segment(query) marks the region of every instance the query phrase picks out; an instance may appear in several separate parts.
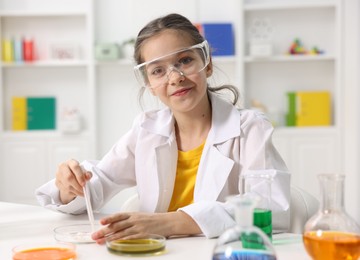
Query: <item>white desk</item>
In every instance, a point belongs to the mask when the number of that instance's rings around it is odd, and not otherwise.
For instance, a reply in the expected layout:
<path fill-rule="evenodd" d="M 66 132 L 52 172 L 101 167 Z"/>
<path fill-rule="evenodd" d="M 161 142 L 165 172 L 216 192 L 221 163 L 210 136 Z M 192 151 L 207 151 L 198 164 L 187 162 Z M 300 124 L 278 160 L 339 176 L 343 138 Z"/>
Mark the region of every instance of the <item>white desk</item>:
<path fill-rule="evenodd" d="M 12 259 L 11 249 L 15 246 L 23 243 L 49 241 L 55 241 L 53 234 L 53 229 L 58 226 L 81 223 L 87 223 L 87 215 L 76 216 L 68 215 L 48 210 L 38 206 L 25 205 L 0 202 L 0 260 L 8 260 Z M 125 257 L 112 254 L 108 252 L 106 246 L 94 244 L 81 244 L 77 245 L 78 260 L 129 259 L 133 260 L 152 259 L 169 259 L 173 260 L 198 259 L 211 260 L 212 252 L 216 240 L 202 237 L 191 237 L 187 238 L 167 239 L 166 252 L 160 256 L 144 257 Z M 278 260 L 310 260 L 305 251 L 300 236 L 292 236 L 280 237 L 275 235 L 273 239 L 278 258 Z M 96 215 L 97 220 L 102 216 Z"/>

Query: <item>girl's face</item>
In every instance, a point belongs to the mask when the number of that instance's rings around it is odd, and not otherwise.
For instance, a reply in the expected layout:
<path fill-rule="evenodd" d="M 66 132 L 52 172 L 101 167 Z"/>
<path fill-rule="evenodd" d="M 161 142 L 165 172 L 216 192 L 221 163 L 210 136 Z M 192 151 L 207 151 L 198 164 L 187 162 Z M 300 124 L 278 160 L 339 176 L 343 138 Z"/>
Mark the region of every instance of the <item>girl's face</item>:
<path fill-rule="evenodd" d="M 207 79 L 212 73 L 212 67 L 211 63 L 204 69 L 197 73 L 189 75 L 182 75 L 181 71 L 180 71 L 170 65 L 175 61 L 169 59 L 169 67 L 165 83 L 159 87 L 149 89 L 152 94 L 156 96 L 175 113 L 185 113 L 193 111 L 196 109 L 201 109 L 201 106 L 207 102 Z M 159 34 L 150 38 L 144 42 L 141 52 L 144 62 L 151 61 L 158 58 L 188 47 L 193 45 L 189 37 L 174 30 L 165 30 Z M 176 63 L 180 59 L 185 65 L 187 61 L 187 57 L 175 56 Z M 150 68 L 156 77 L 158 72 L 156 66 L 154 69 Z"/>

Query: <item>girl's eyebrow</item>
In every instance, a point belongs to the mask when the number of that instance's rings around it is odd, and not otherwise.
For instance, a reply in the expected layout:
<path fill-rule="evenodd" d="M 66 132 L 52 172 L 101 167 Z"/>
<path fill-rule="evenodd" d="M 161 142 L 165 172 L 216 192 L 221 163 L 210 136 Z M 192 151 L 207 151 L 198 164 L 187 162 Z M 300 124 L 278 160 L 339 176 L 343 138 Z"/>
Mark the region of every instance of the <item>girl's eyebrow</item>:
<path fill-rule="evenodd" d="M 161 60 L 155 60 L 151 62 L 150 61 L 147 65 L 146 63 L 146 67 L 153 65 L 155 65 L 161 62 Z"/>
<path fill-rule="evenodd" d="M 188 53 L 197 53 L 193 50 L 195 49 L 187 49 L 189 50 L 185 50 L 181 51 L 168 54 L 169 55 L 161 56 L 160 58 L 156 58 L 148 62 L 144 62 L 147 63 L 149 64 L 147 65 L 159 63 L 170 58 L 170 56 L 175 55 L 173 56 L 177 57 L 185 53 L 185 54 Z"/>
<path fill-rule="evenodd" d="M 168 54 L 170 55 L 162 56 L 162 58 L 157 58 L 151 61 L 150 60 L 146 66 L 160 64 L 158 63 L 167 62 L 165 61 L 170 60 L 170 58 L 173 54 L 176 57 L 178 57 L 181 52 L 180 53 Z"/>

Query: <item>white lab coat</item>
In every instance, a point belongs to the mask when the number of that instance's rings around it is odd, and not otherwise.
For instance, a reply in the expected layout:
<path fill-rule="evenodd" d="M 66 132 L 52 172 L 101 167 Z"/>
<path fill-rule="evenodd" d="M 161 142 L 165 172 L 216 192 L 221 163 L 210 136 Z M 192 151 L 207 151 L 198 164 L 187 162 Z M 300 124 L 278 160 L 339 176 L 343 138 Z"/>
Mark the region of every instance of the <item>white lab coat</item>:
<path fill-rule="evenodd" d="M 273 229 L 286 230 L 289 226 L 290 175 L 285 164 L 271 142 L 273 128 L 271 124 L 262 113 L 250 110 L 238 110 L 233 106 L 214 94 L 209 94 L 212 106 L 212 125 L 204 147 L 197 174 L 194 193 L 194 203 L 180 209 L 190 215 L 199 226 L 206 237 L 217 237 L 228 228 L 235 225 L 233 208 L 225 202 L 226 197 L 230 195 L 239 194 L 240 184 L 239 180 L 240 175 L 247 174 L 268 173 L 272 175 L 274 179 L 272 189 Z M 169 108 L 143 113 L 136 119 L 131 130 L 119 140 L 105 156 L 99 161 L 86 161 L 81 164 L 86 168 L 94 173 L 90 184 L 93 208 L 99 209 L 118 192 L 126 188 L 136 185 L 140 201 L 140 210 L 147 212 L 166 212 L 171 199 L 176 172 L 178 150 L 175 136 L 174 123 L 174 118 Z M 35 193 L 40 204 L 46 207 L 67 213 L 78 214 L 86 210 L 85 203 L 83 197 L 78 197 L 66 205 L 62 205 L 59 199 L 59 192 L 53 180 L 41 186 Z"/>

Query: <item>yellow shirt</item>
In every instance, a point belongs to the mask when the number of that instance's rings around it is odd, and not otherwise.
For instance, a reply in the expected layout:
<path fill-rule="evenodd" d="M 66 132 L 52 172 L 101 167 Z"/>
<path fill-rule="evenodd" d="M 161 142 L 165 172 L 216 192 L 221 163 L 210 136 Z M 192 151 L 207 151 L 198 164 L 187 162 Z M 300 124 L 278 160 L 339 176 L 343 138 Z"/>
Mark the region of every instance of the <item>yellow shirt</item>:
<path fill-rule="evenodd" d="M 204 143 L 196 148 L 192 150 L 186 152 L 178 151 L 178 156 L 177 169 L 175 183 L 171 201 L 169 206 L 168 211 L 175 211 L 179 208 L 186 206 L 193 203 L 193 195 L 197 172 L 202 152 L 204 147 Z"/>

